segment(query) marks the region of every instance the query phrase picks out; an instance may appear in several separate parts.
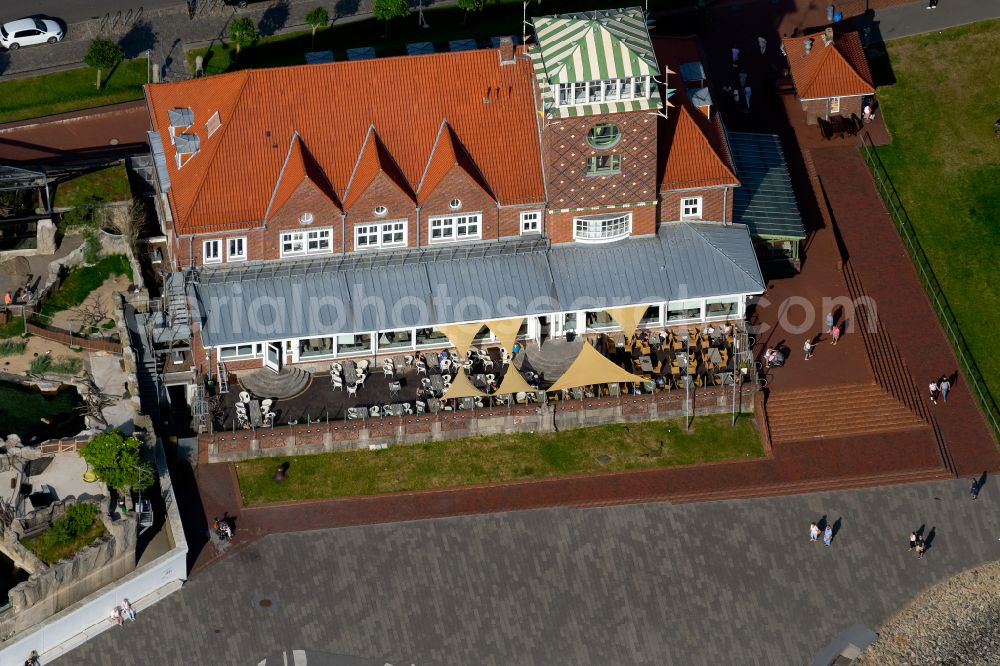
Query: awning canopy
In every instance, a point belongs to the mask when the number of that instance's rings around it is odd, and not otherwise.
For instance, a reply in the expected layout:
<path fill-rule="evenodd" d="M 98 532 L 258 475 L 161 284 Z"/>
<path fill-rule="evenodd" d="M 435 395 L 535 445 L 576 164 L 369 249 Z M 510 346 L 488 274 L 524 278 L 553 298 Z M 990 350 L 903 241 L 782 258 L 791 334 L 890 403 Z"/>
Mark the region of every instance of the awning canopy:
<path fill-rule="evenodd" d="M 485 325 L 481 322 L 476 323 L 454 324 L 436 326 L 437 330 L 446 335 L 450 341 L 456 348 L 460 356 L 464 359 L 467 351 L 474 337 Z"/>
<path fill-rule="evenodd" d="M 648 305 L 638 305 L 613 308 L 608 308 L 604 311 L 622 327 L 625 337 L 628 338 L 633 335 L 638 325 L 648 308 Z"/>
<path fill-rule="evenodd" d="M 479 390 L 473 385 L 463 369 L 460 369 L 454 378 L 451 384 L 441 399 L 457 399 L 471 397 L 486 397 L 486 394 Z"/>
<path fill-rule="evenodd" d="M 584 343 L 578 356 L 566 371 L 548 390 L 553 391 L 598 384 L 606 384 L 624 382 L 636 383 L 644 381 L 644 378 L 633 374 L 616 365 L 589 344 Z"/>
<path fill-rule="evenodd" d="M 500 319 L 487 322 L 487 325 L 492 333 L 499 339 L 503 347 L 509 351 L 512 349 L 516 341 L 517 334 L 524 322 L 524 317 L 511 319 Z"/>
<path fill-rule="evenodd" d="M 514 394 L 521 392 L 527 393 L 536 391 L 526 381 L 517 369 L 512 364 L 506 372 L 500 385 L 496 392 L 497 395 Z"/>

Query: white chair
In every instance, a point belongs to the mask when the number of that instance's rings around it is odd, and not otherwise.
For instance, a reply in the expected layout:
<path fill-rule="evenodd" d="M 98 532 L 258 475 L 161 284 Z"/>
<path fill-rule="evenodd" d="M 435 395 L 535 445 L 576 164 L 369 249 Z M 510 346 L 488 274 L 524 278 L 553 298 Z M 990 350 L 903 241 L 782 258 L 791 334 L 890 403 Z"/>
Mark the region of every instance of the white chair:
<path fill-rule="evenodd" d="M 270 411 L 270 408 L 273 404 L 273 399 L 268 398 L 261 401 L 261 408 L 263 413 L 266 413 Z"/>
<path fill-rule="evenodd" d="M 250 394 L 246 391 L 242 391 L 239 395 L 240 402 L 245 403 L 249 403 L 251 399 Z"/>
<path fill-rule="evenodd" d="M 347 395 L 350 397 L 356 397 L 357 395 L 358 386 L 356 385 L 352 385 L 354 386 L 347 386 Z"/>
<path fill-rule="evenodd" d="M 274 412 L 269 412 L 264 415 L 264 426 L 269 427 L 273 426 L 274 419 L 276 415 Z"/>
<path fill-rule="evenodd" d="M 475 406 L 478 408 L 483 408 L 484 406 L 483 399 L 480 397 L 475 397 Z"/>
<path fill-rule="evenodd" d="M 332 385 L 332 390 L 336 390 L 338 389 L 343 391 L 344 387 L 343 380 L 335 376 Z"/>
<path fill-rule="evenodd" d="M 336 370 L 337 373 L 340 374 L 343 372 L 343 366 L 341 363 L 337 362 L 333 363 L 331 367 Z"/>
<path fill-rule="evenodd" d="M 450 370 L 452 364 L 451 360 L 446 358 L 440 361 L 440 367 L 442 371 L 446 371 Z"/>
<path fill-rule="evenodd" d="M 384 363 L 382 367 L 383 373 L 385 377 L 390 377 L 394 376 L 395 368 L 391 361 L 387 363 Z"/>
<path fill-rule="evenodd" d="M 401 391 L 401 382 L 397 381 L 394 381 L 389 384 L 389 398 L 397 397 Z"/>
<path fill-rule="evenodd" d="M 421 414 L 425 413 L 427 408 L 426 402 L 422 401 L 416 401 L 416 413 Z"/>
<path fill-rule="evenodd" d="M 407 415 L 413 415 L 413 409 L 409 402 L 405 403 L 404 404 L 404 413 Z"/>
<path fill-rule="evenodd" d="M 473 364 L 473 360 L 467 360 L 463 365 L 464 369 L 467 371 L 471 372 Z"/>
<path fill-rule="evenodd" d="M 491 373 L 485 375 L 485 378 L 487 382 L 493 382 L 497 379 L 496 378 L 495 374 Z"/>
<path fill-rule="evenodd" d="M 408 367 L 414 364 L 414 356 L 412 355 L 405 355 L 404 358 L 404 365 Z"/>
<path fill-rule="evenodd" d="M 359 374 L 356 379 L 356 386 L 364 387 L 365 382 L 367 378 L 367 374 Z"/>
<path fill-rule="evenodd" d="M 235 408 L 237 412 L 237 413 L 241 413 L 245 414 L 246 412 L 247 407 L 247 403 L 243 403 L 241 402 L 235 404 Z"/>
<path fill-rule="evenodd" d="M 416 366 L 417 372 L 419 374 L 427 374 L 427 368 L 426 364 L 423 360 L 419 360 Z"/>
<path fill-rule="evenodd" d="M 422 388 L 427 389 L 431 388 L 431 382 L 429 378 L 425 377 L 421 379 L 421 384 Z"/>
<path fill-rule="evenodd" d="M 442 380 L 445 388 L 449 387 L 452 381 L 452 376 L 447 374 L 442 376 Z"/>
<path fill-rule="evenodd" d="M 377 405 L 373 405 L 370 409 L 370 415 L 374 417 L 382 416 L 381 415 L 381 411 L 379 406 Z"/>
<path fill-rule="evenodd" d="M 527 394 L 524 392 L 516 392 L 516 402 L 519 404 L 526 404 L 527 400 Z"/>
<path fill-rule="evenodd" d="M 370 363 L 366 358 L 357 362 L 356 366 L 359 373 L 363 373 L 367 372 Z"/>
<path fill-rule="evenodd" d="M 490 358 L 488 354 L 481 357 L 481 359 L 485 369 L 494 369 L 494 362 L 491 357 Z"/>

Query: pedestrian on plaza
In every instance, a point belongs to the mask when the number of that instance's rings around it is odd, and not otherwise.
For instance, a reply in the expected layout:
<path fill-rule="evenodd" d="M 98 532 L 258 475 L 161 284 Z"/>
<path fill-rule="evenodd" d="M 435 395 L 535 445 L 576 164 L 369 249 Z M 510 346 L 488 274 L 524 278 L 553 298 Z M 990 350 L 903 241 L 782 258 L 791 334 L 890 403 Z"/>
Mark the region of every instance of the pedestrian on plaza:
<path fill-rule="evenodd" d="M 111 617 L 112 621 L 119 626 L 123 626 L 124 622 L 120 607 L 115 607 L 112 612 Z"/>
<path fill-rule="evenodd" d="M 818 541 L 820 533 L 820 530 L 816 522 L 812 522 L 809 529 L 810 541 Z"/>
<path fill-rule="evenodd" d="M 751 89 L 752 88 L 748 85 L 744 87 L 744 93 L 746 108 L 749 112 L 750 107 Z"/>
<path fill-rule="evenodd" d="M 812 356 L 814 349 L 815 345 L 808 338 L 804 343 L 803 349 L 805 356 L 805 360 L 810 360 Z"/>
<path fill-rule="evenodd" d="M 841 333 L 841 329 L 839 325 L 836 325 L 831 328 L 832 344 L 835 346 L 839 340 Z"/>
<path fill-rule="evenodd" d="M 823 533 L 823 542 L 825 546 L 830 546 L 832 543 L 833 533 L 832 526 L 827 525 Z"/>
<path fill-rule="evenodd" d="M 731 48 L 732 64 L 734 68 L 739 67 L 740 49 L 734 46 Z"/>
<path fill-rule="evenodd" d="M 764 55 L 766 50 L 767 45 L 767 41 L 765 37 L 759 36 L 757 41 L 759 46 L 761 55 Z"/>
<path fill-rule="evenodd" d="M 827 315 L 825 319 L 826 332 L 830 334 L 835 323 L 834 314 L 831 310 Z"/>
<path fill-rule="evenodd" d="M 942 399 L 945 403 L 947 401 L 951 386 L 947 376 L 942 376 L 938 382 L 938 389 Z"/>
<path fill-rule="evenodd" d="M 926 550 L 926 546 L 923 541 L 919 541 L 916 546 L 916 551 L 918 559 L 922 559 Z"/>
<path fill-rule="evenodd" d="M 122 614 L 123 618 L 135 623 L 136 615 L 135 611 L 130 602 L 127 598 L 124 598 L 122 604 Z"/>
<path fill-rule="evenodd" d="M 909 536 L 909 549 L 912 550 L 917 546 L 918 538 L 916 532 L 911 532 Z"/>
<path fill-rule="evenodd" d="M 933 404 L 937 405 L 938 387 L 938 382 L 931 382 L 929 385 L 930 398 Z"/>
<path fill-rule="evenodd" d="M 973 477 L 972 482 L 970 489 L 970 495 L 972 500 L 976 500 L 978 496 L 980 489 L 980 485 L 978 479 L 974 478 Z"/>

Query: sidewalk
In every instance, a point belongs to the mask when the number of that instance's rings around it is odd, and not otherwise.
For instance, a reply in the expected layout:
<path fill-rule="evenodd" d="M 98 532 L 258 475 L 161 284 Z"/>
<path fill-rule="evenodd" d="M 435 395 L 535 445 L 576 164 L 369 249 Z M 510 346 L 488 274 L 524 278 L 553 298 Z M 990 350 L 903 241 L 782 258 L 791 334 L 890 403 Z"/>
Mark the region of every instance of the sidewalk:
<path fill-rule="evenodd" d="M 882 37 L 885 41 L 1000 17 L 1000 0 L 941 0 L 937 9 L 928 10 L 925 2 L 919 0 L 909 4 L 886 9 L 875 14 L 874 23 Z M 859 26 L 863 26 L 864 18 L 858 18 Z"/>

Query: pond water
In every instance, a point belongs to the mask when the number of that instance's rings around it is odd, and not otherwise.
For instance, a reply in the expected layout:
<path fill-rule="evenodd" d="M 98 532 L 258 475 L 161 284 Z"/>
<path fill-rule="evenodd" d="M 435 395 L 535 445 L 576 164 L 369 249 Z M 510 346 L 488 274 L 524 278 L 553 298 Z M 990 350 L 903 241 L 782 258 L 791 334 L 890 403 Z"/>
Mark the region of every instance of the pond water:
<path fill-rule="evenodd" d="M 70 386 L 64 387 L 55 393 L 45 394 L 36 388 L 9 382 L 0 381 L 0 436 L 5 437 L 11 434 L 17 434 L 24 443 L 29 443 L 36 439 L 41 440 L 74 436 L 84 429 L 84 419 L 75 407 L 83 403 L 75 388 Z M 49 423 L 43 422 L 43 418 Z"/>
<path fill-rule="evenodd" d="M 0 553 L 0 605 L 7 604 L 7 592 L 20 583 L 26 581 L 29 577 L 28 572 L 23 570 L 16 566 L 12 560 L 2 553 Z"/>

